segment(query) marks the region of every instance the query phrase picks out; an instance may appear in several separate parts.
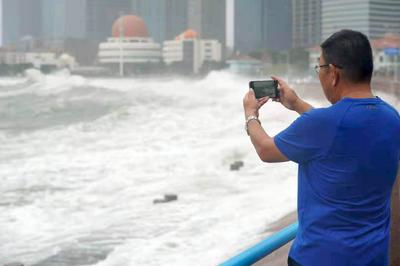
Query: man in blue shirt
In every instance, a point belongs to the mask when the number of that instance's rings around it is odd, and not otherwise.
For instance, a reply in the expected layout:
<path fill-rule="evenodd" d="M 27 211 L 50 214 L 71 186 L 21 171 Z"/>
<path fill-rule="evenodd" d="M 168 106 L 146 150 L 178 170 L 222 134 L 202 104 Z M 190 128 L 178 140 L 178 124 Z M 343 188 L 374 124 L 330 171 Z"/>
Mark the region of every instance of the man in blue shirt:
<path fill-rule="evenodd" d="M 282 162 L 290 160 L 298 163 L 298 211 L 299 229 L 290 251 L 288 261 L 289 265 L 320 266 L 381 266 L 388 265 L 388 256 L 390 213 L 390 194 L 397 174 L 400 156 L 400 117 L 397 111 L 387 103 L 372 94 L 370 83 L 373 70 L 373 62 L 372 51 L 367 37 L 358 31 L 343 30 L 334 34 L 321 44 L 321 55 L 316 69 L 325 95 L 332 105 L 326 108 L 315 108 L 298 97 L 294 91 L 281 79 L 272 77 L 279 82 L 280 96 L 279 101 L 287 108 L 299 113 L 300 117 L 287 128 L 272 138 L 264 131 L 258 118 L 259 108 L 267 102 L 268 98 L 256 99 L 252 90 L 247 93 L 243 101 L 248 131 L 252 142 L 261 160 L 267 162 Z"/>

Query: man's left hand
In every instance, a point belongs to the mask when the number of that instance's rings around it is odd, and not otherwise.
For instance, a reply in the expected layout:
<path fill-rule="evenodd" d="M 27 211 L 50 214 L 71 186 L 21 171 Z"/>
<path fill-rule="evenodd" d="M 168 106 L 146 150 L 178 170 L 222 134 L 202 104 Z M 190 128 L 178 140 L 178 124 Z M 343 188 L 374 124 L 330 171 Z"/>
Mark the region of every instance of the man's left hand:
<path fill-rule="evenodd" d="M 253 115 L 257 117 L 259 116 L 259 110 L 269 99 L 269 97 L 264 97 L 257 100 L 255 97 L 255 93 L 254 93 L 253 89 L 250 89 L 248 93 L 247 92 L 243 100 L 244 111 L 245 113 L 245 118 L 247 118 L 249 116 Z"/>

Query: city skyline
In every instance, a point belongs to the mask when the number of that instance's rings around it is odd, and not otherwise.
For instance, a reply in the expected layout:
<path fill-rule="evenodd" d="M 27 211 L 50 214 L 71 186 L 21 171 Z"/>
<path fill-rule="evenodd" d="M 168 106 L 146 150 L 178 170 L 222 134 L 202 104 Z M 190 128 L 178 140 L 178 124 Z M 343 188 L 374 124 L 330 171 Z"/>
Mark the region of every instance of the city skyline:
<path fill-rule="evenodd" d="M 69 38 L 93 40 L 100 42 L 105 40 L 110 36 L 112 23 L 122 14 L 134 14 L 143 18 L 149 30 L 151 37 L 160 43 L 173 38 L 188 28 L 193 28 L 206 38 L 217 38 L 228 48 L 246 52 L 259 49 L 309 48 L 318 44 L 339 28 L 349 28 L 362 31 L 372 39 L 382 37 L 385 32 L 400 33 L 400 4 L 395 1 L 369 0 L 354 2 L 343 1 L 337 2 L 326 0 L 298 0 L 276 1 L 259 0 L 250 2 L 237 0 L 228 0 L 224 1 L 192 0 L 157 1 L 149 0 L 117 0 L 113 1 L 103 0 L 60 0 L 56 2 L 49 0 L 37 0 L 33 1 L 19 0 L 0 0 L 0 45 L 4 45 L 21 40 L 26 37 L 33 37 L 33 39 L 60 40 Z M 8 6 L 14 6 L 13 10 L 4 13 L 3 9 L 6 2 Z M 352 20 L 355 14 L 361 19 L 357 22 Z M 275 16 L 278 10 L 282 10 L 279 16 Z M 291 36 L 289 41 L 285 34 Z M 292 23 L 290 27 L 283 26 Z M 337 6 L 343 8 L 338 11 Z M 288 7 L 287 2 L 292 4 Z M 372 11 L 373 17 L 369 15 Z"/>
<path fill-rule="evenodd" d="M 27 37 L 34 39 L 53 40 L 60 40 L 69 38 L 102 41 L 110 36 L 112 23 L 121 15 L 132 14 L 143 18 L 152 37 L 159 42 L 174 38 L 184 30 L 192 27 L 207 38 L 211 37 L 216 38 L 225 43 L 226 36 L 225 1 L 216 2 L 208 0 L 176 0 L 167 2 L 135 0 L 117 0 L 113 1 L 105 0 L 60 0 L 56 2 L 49 0 L 28 1 L 24 0 L 2 0 L 3 5 L 7 8 L 7 13 L 2 12 L 2 21 L 5 28 L 2 34 L 3 44 L 15 43 Z M 200 23 L 193 23 L 192 17 L 196 19 Z"/>

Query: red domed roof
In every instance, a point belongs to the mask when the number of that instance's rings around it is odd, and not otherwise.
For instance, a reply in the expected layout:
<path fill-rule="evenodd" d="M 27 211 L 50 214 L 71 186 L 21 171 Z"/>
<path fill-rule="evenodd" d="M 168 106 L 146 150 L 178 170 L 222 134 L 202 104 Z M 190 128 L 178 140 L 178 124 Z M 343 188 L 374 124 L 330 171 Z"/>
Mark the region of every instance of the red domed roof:
<path fill-rule="evenodd" d="M 121 35 L 120 31 L 122 28 L 122 36 L 125 37 L 148 37 L 148 33 L 147 28 L 143 20 L 139 17 L 132 15 L 127 15 L 129 16 L 124 16 L 117 19 L 114 23 L 112 29 L 112 36 L 115 38 L 119 38 Z"/>
<path fill-rule="evenodd" d="M 189 29 L 187 30 L 179 35 L 179 36 L 176 37 L 176 40 L 189 39 L 195 39 L 199 37 L 199 34 L 195 31 L 191 29 Z"/>

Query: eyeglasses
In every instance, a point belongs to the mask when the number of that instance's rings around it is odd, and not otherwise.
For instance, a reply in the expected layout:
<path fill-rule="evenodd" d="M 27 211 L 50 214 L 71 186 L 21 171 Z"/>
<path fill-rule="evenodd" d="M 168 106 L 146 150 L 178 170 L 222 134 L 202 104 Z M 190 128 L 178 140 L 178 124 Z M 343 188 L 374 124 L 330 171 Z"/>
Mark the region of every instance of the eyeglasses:
<path fill-rule="evenodd" d="M 330 67 L 328 66 L 333 65 L 338 68 L 341 69 L 342 67 L 337 65 L 331 64 L 325 64 L 323 65 L 316 65 L 314 68 L 317 74 L 319 74 L 321 68 L 326 67 Z"/>
<path fill-rule="evenodd" d="M 321 68 L 325 67 L 329 67 L 329 64 L 325 64 L 323 65 L 316 65 L 314 68 L 317 74 L 319 74 Z"/>

